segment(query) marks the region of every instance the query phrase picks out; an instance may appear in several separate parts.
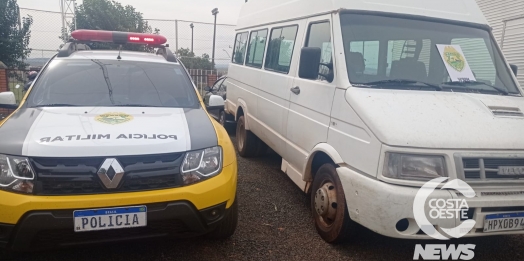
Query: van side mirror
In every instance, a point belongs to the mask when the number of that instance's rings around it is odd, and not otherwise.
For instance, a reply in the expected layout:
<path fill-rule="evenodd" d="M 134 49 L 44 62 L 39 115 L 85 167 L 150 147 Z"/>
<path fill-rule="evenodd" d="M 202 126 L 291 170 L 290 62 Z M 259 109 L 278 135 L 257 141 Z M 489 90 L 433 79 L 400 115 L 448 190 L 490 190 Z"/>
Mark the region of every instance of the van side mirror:
<path fill-rule="evenodd" d="M 205 88 L 204 86 L 204 91 L 209 92 L 212 90 L 211 87 L 207 86 Z"/>
<path fill-rule="evenodd" d="M 14 109 L 18 108 L 17 104 L 16 103 L 16 98 L 13 92 L 3 92 L 1 93 L 0 94 L 0 108 Z"/>
<path fill-rule="evenodd" d="M 517 76 L 518 70 L 518 66 L 514 64 L 510 64 L 511 69 L 513 72 L 515 76 Z"/>
<path fill-rule="evenodd" d="M 299 77 L 304 79 L 308 79 L 315 80 L 319 77 L 319 68 L 321 60 L 321 48 L 313 47 L 304 47 L 301 51 L 299 70 Z"/>
<path fill-rule="evenodd" d="M 217 95 L 211 95 L 209 98 L 209 103 L 207 107 L 206 106 L 207 110 L 220 110 L 225 108 L 225 102 L 223 98 L 221 96 Z"/>

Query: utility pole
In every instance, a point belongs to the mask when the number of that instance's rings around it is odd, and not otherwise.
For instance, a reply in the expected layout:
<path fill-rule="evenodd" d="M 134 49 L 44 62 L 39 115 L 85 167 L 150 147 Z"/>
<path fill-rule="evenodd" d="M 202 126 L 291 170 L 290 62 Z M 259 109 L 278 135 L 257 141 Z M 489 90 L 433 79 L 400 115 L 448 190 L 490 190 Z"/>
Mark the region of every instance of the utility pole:
<path fill-rule="evenodd" d="M 65 41 L 69 40 L 67 39 L 68 33 L 71 28 L 71 25 L 74 21 L 75 31 L 77 26 L 76 19 L 76 0 L 60 0 L 60 6 L 62 22 L 62 36 L 64 41 Z"/>
<path fill-rule="evenodd" d="M 212 59 L 212 63 L 214 69 L 215 67 L 215 55 L 216 37 L 216 32 L 217 14 L 219 13 L 218 8 L 216 8 L 212 10 L 212 14 L 214 15 L 214 29 L 213 42 Z"/>
<path fill-rule="evenodd" d="M 191 22 L 190 27 L 192 32 L 191 37 L 191 52 L 194 53 L 194 48 L 193 50 L 194 44 L 194 24 L 192 23 Z"/>

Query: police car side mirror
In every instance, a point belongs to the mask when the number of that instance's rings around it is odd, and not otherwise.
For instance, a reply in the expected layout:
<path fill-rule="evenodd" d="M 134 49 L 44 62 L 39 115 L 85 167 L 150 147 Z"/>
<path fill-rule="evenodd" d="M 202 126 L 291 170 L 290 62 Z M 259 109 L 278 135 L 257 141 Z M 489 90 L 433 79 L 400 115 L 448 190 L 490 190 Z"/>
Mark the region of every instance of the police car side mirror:
<path fill-rule="evenodd" d="M 0 93 L 0 108 L 15 109 L 18 107 L 16 103 L 16 98 L 13 92 L 4 92 Z"/>
<path fill-rule="evenodd" d="M 209 92 L 212 90 L 211 87 L 207 86 L 205 88 L 204 86 L 204 91 Z"/>
<path fill-rule="evenodd" d="M 225 101 L 224 100 L 221 96 L 217 95 L 211 95 L 209 99 L 209 104 L 207 107 L 208 110 L 224 109 L 225 105 Z"/>

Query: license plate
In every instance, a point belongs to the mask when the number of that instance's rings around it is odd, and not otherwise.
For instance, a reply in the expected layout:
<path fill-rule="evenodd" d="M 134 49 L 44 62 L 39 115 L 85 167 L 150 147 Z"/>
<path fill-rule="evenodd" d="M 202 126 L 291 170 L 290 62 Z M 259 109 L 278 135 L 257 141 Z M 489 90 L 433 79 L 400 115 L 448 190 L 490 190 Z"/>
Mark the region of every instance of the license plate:
<path fill-rule="evenodd" d="M 102 230 L 119 229 L 128 228 L 143 227 L 147 226 L 147 206 L 137 206 L 135 207 L 125 207 L 89 210 L 80 210 L 74 211 L 74 228 L 75 232 L 97 231 Z"/>
<path fill-rule="evenodd" d="M 488 215 L 486 216 L 484 224 L 484 232 L 510 231 L 515 230 L 524 230 L 524 212 L 519 213 L 496 214 Z"/>

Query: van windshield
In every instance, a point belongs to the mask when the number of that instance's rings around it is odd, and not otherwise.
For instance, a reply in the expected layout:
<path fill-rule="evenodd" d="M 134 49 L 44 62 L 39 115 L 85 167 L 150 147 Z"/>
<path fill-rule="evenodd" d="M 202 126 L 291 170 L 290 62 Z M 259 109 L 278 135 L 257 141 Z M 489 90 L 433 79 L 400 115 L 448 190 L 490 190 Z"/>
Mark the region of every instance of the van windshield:
<path fill-rule="evenodd" d="M 444 90 L 513 95 L 520 94 L 509 70 L 488 31 L 480 28 L 440 22 L 362 14 L 348 14 L 341 14 L 342 32 L 349 78 L 352 85 L 357 87 L 380 88 L 404 88 L 418 90 Z"/>
<path fill-rule="evenodd" d="M 107 107 L 127 106 L 134 107 L 164 107 L 187 108 L 198 108 L 199 104 L 197 96 L 189 77 L 181 65 L 133 61 L 73 59 L 56 59 L 50 63 L 35 84 L 28 98 L 28 107 L 70 106 Z"/>

